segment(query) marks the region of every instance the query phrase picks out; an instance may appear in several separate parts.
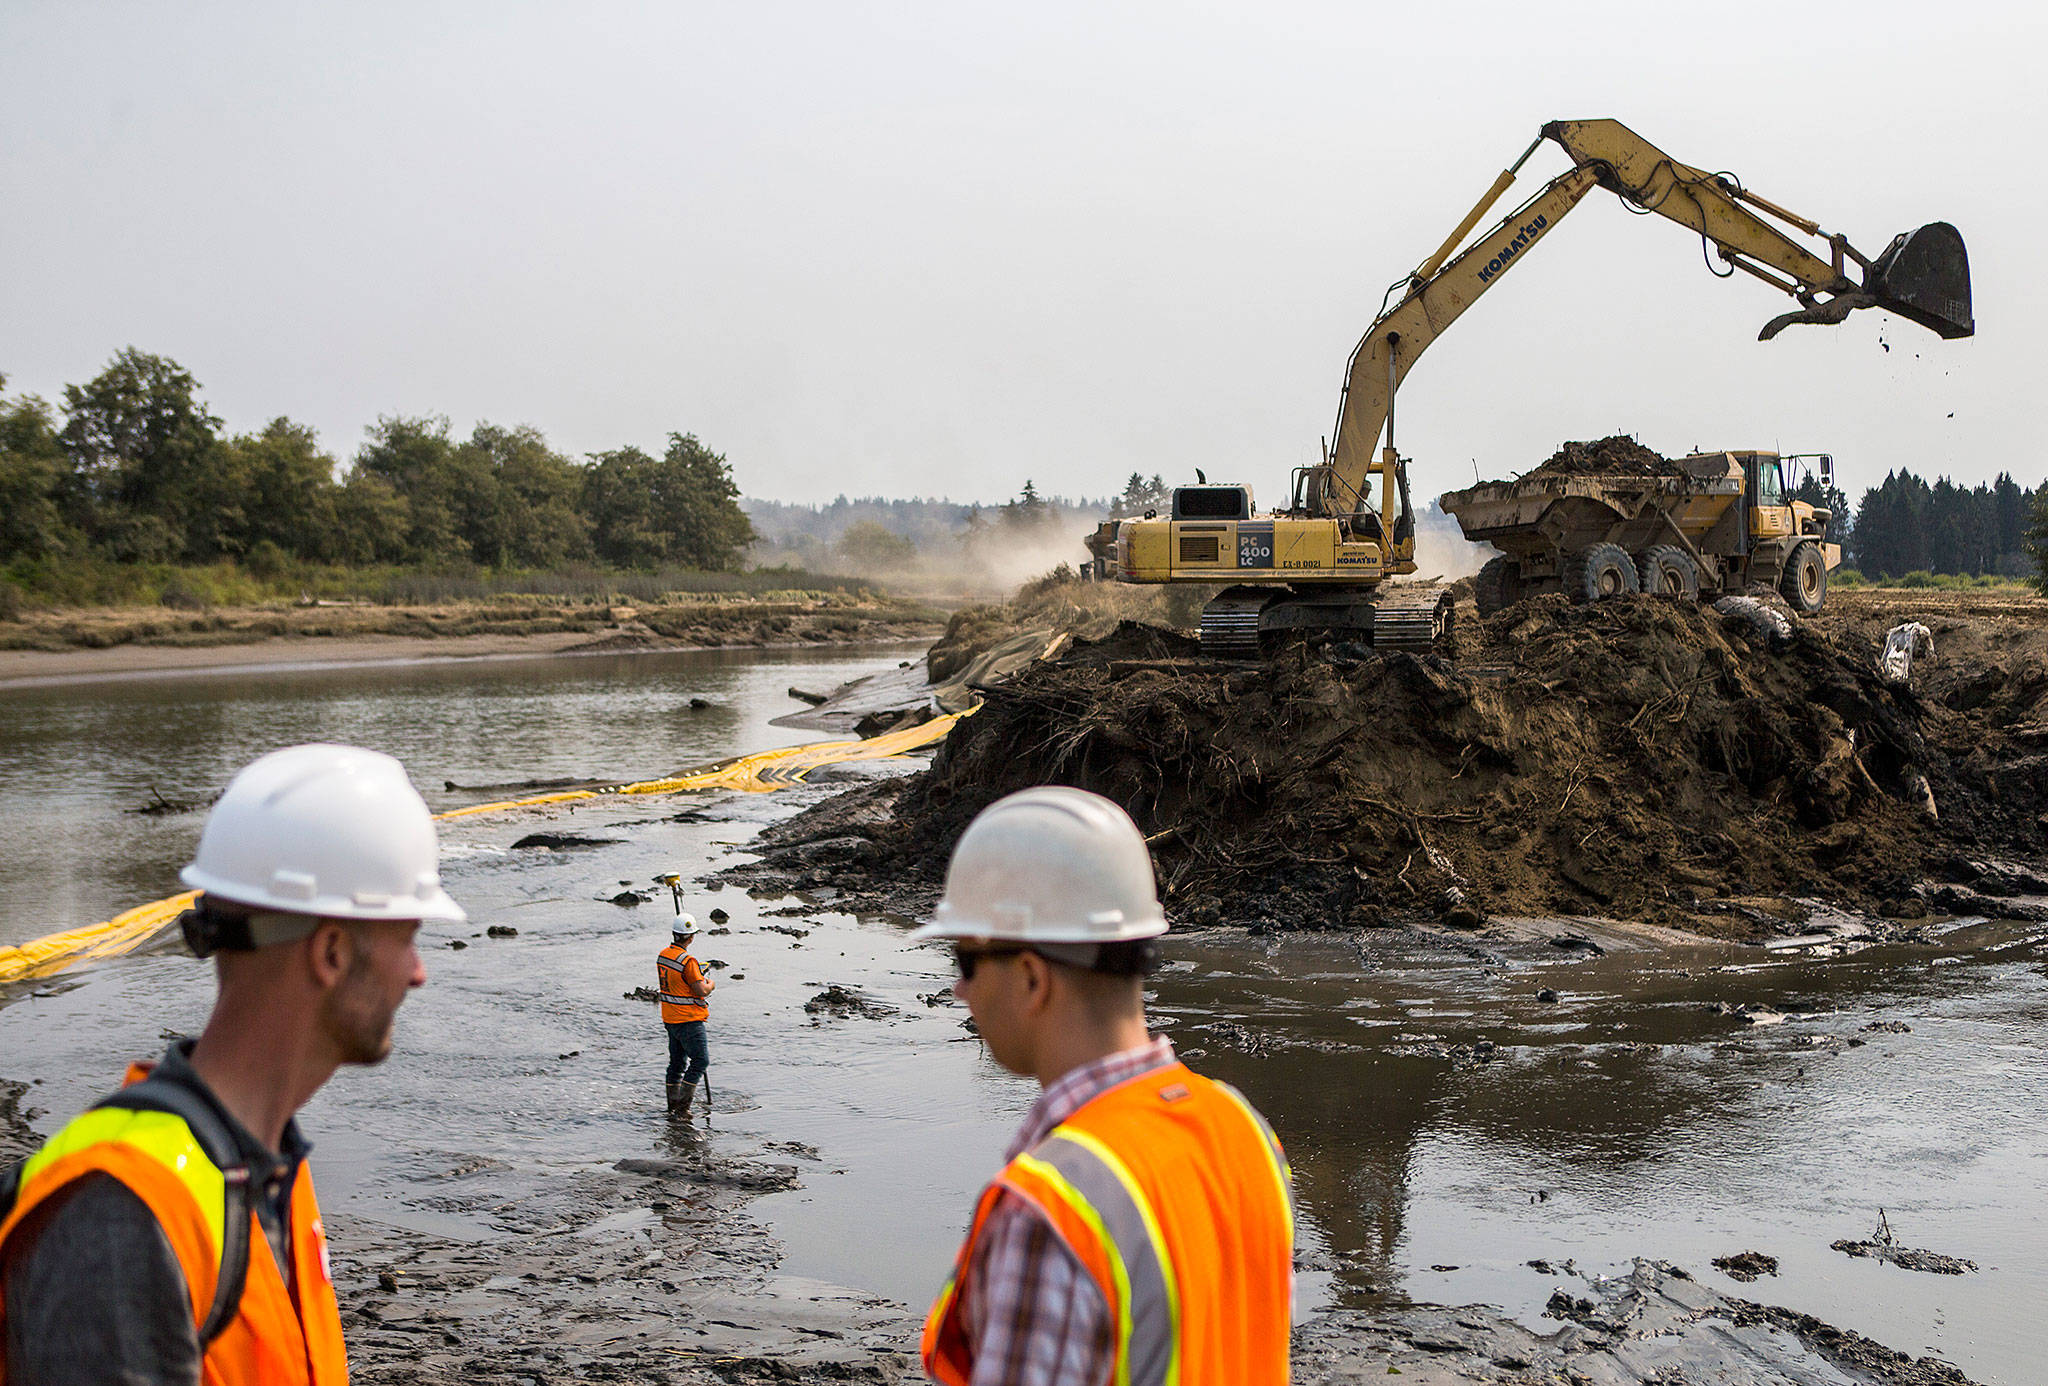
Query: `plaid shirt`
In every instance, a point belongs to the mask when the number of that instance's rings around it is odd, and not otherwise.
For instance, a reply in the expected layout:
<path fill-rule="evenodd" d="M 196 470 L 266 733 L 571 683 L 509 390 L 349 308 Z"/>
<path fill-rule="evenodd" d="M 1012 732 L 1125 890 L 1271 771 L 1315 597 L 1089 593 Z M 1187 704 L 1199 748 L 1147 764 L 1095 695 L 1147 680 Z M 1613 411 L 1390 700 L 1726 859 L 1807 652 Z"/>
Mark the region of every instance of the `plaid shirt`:
<path fill-rule="evenodd" d="M 1008 1191 L 998 1194 L 978 1239 L 961 1307 L 967 1334 L 973 1345 L 972 1386 L 1088 1386 L 1109 1381 L 1115 1352 L 1109 1308 L 1074 1254 L 1034 1206 Z M 1101 1058 L 1070 1071 L 1041 1093 L 1007 1152 L 1006 1162 L 1035 1146 L 1078 1109 L 1108 1089 L 1176 1061 L 1170 1041 L 1160 1036 L 1141 1046 Z"/>

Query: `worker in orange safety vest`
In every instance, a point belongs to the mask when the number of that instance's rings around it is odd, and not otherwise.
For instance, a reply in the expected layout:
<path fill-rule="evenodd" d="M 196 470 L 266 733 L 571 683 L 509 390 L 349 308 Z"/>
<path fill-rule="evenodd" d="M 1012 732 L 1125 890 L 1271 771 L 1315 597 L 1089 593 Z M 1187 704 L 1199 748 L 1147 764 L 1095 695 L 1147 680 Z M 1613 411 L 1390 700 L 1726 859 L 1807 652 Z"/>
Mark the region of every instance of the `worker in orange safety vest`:
<path fill-rule="evenodd" d="M 439 886 L 436 834 L 427 808 L 394 758 L 353 747 L 309 744 L 267 754 L 238 773 L 211 811 L 184 882 L 202 892 L 181 923 L 195 953 L 216 958 L 218 997 L 200 1038 L 176 1041 L 158 1063 L 130 1067 L 127 1085 L 67 1123 L 18 1169 L 0 1177 L 0 1368 L 4 1386 L 63 1386 L 87 1382 L 344 1386 L 347 1365 L 324 1231 L 295 1113 L 342 1064 L 376 1064 L 389 1054 L 396 1009 L 425 976 L 413 939 L 423 920 L 462 922 L 465 913 Z"/>
<path fill-rule="evenodd" d="M 688 1115 L 698 1084 L 705 1079 L 709 1060 L 707 1035 L 708 997 L 716 985 L 689 951 L 697 928 L 693 914 L 679 912 L 672 926 L 672 942 L 657 955 L 657 967 L 661 1015 L 667 1032 L 669 1057 L 665 1081 L 667 1108 L 671 1114 Z M 710 1098 L 707 1084 L 707 1112 Z"/>
<path fill-rule="evenodd" d="M 934 921 L 912 936 L 952 942 L 959 974 L 954 990 L 967 1005 L 992 1058 L 1006 1070 L 1036 1078 L 1042 1089 L 1001 1170 L 979 1198 L 953 1273 L 928 1315 L 921 1347 L 926 1373 L 948 1386 L 1043 1382 L 1096 1386 L 1256 1386 L 1287 1381 L 1292 1292 L 1292 1178 L 1278 1139 L 1241 1093 L 1190 1071 L 1146 1027 L 1143 989 L 1166 931 L 1146 842 L 1115 803 L 1077 789 L 1050 786 L 1010 795 L 981 812 L 956 845 Z"/>

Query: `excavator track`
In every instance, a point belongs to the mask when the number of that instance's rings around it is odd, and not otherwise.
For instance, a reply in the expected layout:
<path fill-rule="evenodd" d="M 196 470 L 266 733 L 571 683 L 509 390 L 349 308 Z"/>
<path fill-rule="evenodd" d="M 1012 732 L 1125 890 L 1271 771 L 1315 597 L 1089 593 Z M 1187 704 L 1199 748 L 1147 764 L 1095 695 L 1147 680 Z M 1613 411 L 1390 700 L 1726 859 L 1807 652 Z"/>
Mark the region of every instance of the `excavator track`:
<path fill-rule="evenodd" d="M 1383 594 L 1374 604 L 1372 623 L 1372 646 L 1379 651 L 1401 651 L 1413 654 L 1427 653 L 1450 628 L 1453 604 L 1448 587 L 1436 586 Z"/>
<path fill-rule="evenodd" d="M 1268 589 L 1237 587 L 1227 589 L 1209 602 L 1202 613 L 1199 636 L 1202 653 L 1208 658 L 1232 660 L 1256 660 L 1260 653 L 1260 615 L 1275 593 Z"/>
<path fill-rule="evenodd" d="M 1436 586 L 1383 589 L 1374 597 L 1356 589 L 1349 594 L 1241 586 L 1224 590 L 1205 607 L 1199 628 L 1202 653 L 1210 658 L 1252 662 L 1261 657 L 1264 636 L 1276 633 L 1313 634 L 1321 631 L 1340 639 L 1368 641 L 1376 650 L 1426 654 L 1449 628 L 1453 606 L 1448 587 Z"/>

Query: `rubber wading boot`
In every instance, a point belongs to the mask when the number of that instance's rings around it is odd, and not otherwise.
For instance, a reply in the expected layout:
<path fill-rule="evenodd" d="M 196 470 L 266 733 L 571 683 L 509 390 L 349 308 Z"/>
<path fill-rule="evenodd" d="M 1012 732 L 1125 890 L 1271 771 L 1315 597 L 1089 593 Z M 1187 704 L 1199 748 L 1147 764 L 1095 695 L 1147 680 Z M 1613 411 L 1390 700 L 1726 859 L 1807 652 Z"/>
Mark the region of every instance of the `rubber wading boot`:
<path fill-rule="evenodd" d="M 671 1089 L 670 1112 L 687 1116 L 690 1111 L 698 1085 L 693 1083 L 676 1083 Z"/>

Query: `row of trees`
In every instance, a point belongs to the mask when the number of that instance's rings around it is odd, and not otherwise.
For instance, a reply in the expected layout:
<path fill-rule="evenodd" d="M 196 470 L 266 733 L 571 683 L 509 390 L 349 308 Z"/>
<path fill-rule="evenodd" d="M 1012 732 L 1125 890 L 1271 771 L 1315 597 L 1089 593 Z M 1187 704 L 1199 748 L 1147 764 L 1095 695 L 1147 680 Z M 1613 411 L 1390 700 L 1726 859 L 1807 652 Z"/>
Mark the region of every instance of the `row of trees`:
<path fill-rule="evenodd" d="M 2044 578 L 2048 573 L 2048 483 L 2033 490 L 2021 488 L 2010 474 L 2001 473 L 1992 484 L 1966 488 L 1941 477 L 1931 484 L 1904 470 L 1888 474 L 1882 483 L 1866 491 L 1856 510 L 1850 553 L 1856 566 L 1870 577 L 1896 577 L 1915 570 L 1947 574 L 2023 576 L 2040 563 Z"/>
<path fill-rule="evenodd" d="M 346 468 L 321 449 L 313 429 L 280 417 L 259 432 L 228 436 L 198 398 L 199 384 L 176 361 L 125 349 L 92 382 L 65 387 L 61 417 L 37 396 L 0 397 L 0 562 L 91 556 L 119 562 L 210 562 L 235 558 L 258 568 L 292 559 L 326 563 L 537 568 L 592 559 L 628 568 L 676 564 L 711 570 L 737 568 L 754 536 L 725 459 L 688 434 L 672 434 L 660 457 L 629 446 L 577 461 L 553 450 L 535 429 L 479 425 L 466 440 L 454 438 L 446 418 L 381 418 Z"/>

